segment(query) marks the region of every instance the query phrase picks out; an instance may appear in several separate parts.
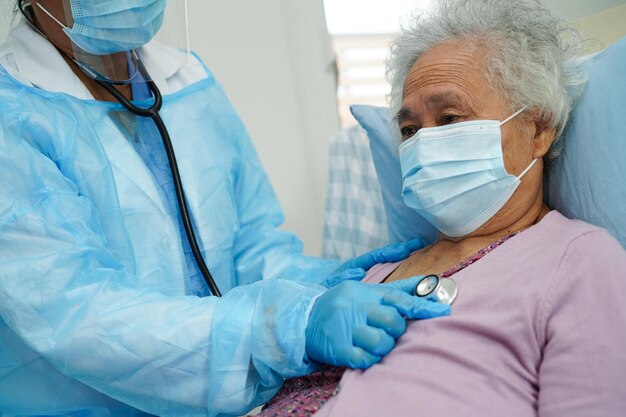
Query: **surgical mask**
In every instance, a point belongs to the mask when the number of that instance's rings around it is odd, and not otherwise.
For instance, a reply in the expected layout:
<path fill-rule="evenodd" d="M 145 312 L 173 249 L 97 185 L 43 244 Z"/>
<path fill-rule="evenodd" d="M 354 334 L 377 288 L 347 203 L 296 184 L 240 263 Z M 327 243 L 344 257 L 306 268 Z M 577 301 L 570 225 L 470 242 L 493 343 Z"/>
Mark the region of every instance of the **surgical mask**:
<path fill-rule="evenodd" d="M 38 7 L 63 28 L 64 31 L 73 43 L 89 54 L 98 55 L 107 55 L 115 53 L 131 51 L 148 43 L 157 33 L 163 22 L 167 0 L 71 0 L 71 11 L 74 23 L 72 28 L 68 28 L 40 4 L 36 3 Z"/>
<path fill-rule="evenodd" d="M 536 163 L 536 159 L 517 177 L 506 173 L 502 151 L 502 137 L 501 126 L 521 113 L 524 108 L 503 121 L 487 120 L 476 120 L 438 127 L 420 129 L 415 135 L 400 146 L 400 156 L 403 184 L 402 193 L 405 204 L 414 209 L 429 222 L 447 236 L 458 237 L 472 233 L 488 221 L 505 205 L 517 188 L 523 175 Z"/>

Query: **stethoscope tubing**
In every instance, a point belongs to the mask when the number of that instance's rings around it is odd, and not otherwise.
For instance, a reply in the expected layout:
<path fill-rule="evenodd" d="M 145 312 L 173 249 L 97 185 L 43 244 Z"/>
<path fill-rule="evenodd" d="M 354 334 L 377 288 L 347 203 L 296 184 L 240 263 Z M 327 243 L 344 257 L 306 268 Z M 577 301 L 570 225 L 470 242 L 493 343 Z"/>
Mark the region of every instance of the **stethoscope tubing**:
<path fill-rule="evenodd" d="M 165 148 L 174 185 L 178 204 L 186 235 L 195 260 L 202 275 L 213 295 L 221 297 L 221 293 L 205 262 L 200 250 L 193 228 L 177 163 L 174 150 L 169 133 L 159 113 L 162 106 L 162 96 L 157 85 L 146 77 L 148 85 L 154 97 L 154 102 L 149 108 L 141 108 L 132 103 L 114 87 L 113 83 L 99 79 L 95 72 L 85 71 L 101 86 L 114 96 L 125 109 L 138 116 L 151 118 L 155 124 L 160 134 Z M 18 0 L 17 4 L 20 11 L 35 30 L 39 31 L 29 15 L 25 10 L 23 2 Z M 138 69 L 143 75 L 147 72 L 141 61 L 137 58 Z M 81 65 L 82 70 L 87 69 Z"/>
<path fill-rule="evenodd" d="M 178 206 L 188 242 L 197 265 L 212 294 L 218 297 L 222 295 L 205 262 L 198 244 L 187 203 L 183 186 L 179 171 L 174 149 L 168 130 L 164 122 L 159 113 L 162 105 L 162 96 L 156 84 L 151 80 L 146 81 L 154 97 L 154 102 L 149 108 L 142 108 L 135 105 L 130 101 L 110 83 L 97 79 L 94 80 L 117 99 L 123 107 L 135 115 L 152 119 L 160 134 L 167 156 L 177 199 Z M 140 60 L 139 62 L 140 70 L 145 73 Z"/>

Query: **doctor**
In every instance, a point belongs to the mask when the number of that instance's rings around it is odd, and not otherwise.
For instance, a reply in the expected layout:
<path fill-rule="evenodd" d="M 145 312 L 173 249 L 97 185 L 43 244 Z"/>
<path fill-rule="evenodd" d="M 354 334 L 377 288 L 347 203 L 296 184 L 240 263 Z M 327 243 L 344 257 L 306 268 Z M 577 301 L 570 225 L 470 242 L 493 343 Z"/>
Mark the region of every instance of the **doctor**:
<path fill-rule="evenodd" d="M 26 18 L 12 31 L 6 44 L 0 47 L 0 415 L 35 415 L 122 416 L 152 414 L 171 416 L 239 415 L 271 398 L 286 378 L 306 374 L 320 362 L 366 369 L 388 353 L 405 329 L 405 318 L 418 319 L 448 314 L 448 307 L 408 295 L 415 288 L 416 278 L 391 286 L 374 286 L 351 281 L 376 262 L 400 259 L 418 246 L 414 242 L 369 253 L 343 265 L 301 255 L 301 243 L 292 235 L 277 229 L 284 219 L 263 169 L 240 120 L 209 70 L 197 58 L 150 41 L 163 23 L 166 0 L 36 0 L 18 3 Z M 125 99 L 148 108 L 158 93 L 146 83 L 153 82 L 164 97 L 159 114 L 171 137 L 195 241 L 185 226 L 167 155 L 153 119 L 131 114 L 111 96 L 111 88 Z M 211 296 L 201 267 L 204 262 L 224 296 Z M 200 261 L 193 252 L 194 242 L 200 247 Z M 177 8 L 174 0 L 166 7 Z"/>

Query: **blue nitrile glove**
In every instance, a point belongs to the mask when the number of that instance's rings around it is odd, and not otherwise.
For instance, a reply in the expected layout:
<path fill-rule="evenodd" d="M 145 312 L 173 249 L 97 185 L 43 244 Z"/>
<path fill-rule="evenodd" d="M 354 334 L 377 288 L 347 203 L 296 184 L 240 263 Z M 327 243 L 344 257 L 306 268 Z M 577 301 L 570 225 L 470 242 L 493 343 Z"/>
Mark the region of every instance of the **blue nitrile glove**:
<path fill-rule="evenodd" d="M 413 252 L 425 246 L 422 240 L 415 239 L 410 241 L 394 243 L 359 256 L 344 263 L 327 278 L 321 285 L 330 288 L 344 281 L 348 280 L 359 281 L 363 279 L 367 270 L 379 263 L 398 262 L 404 260 Z"/>
<path fill-rule="evenodd" d="M 393 349 L 396 339 L 406 331 L 405 317 L 409 319 L 426 319 L 450 314 L 450 306 L 412 295 L 416 285 L 422 277 L 413 277 L 408 279 L 388 284 L 368 284 L 352 281 L 347 281 L 339 284 L 323 293 L 313 304 L 306 330 L 306 353 L 311 360 L 333 365 L 364 369 L 373 365 Z"/>

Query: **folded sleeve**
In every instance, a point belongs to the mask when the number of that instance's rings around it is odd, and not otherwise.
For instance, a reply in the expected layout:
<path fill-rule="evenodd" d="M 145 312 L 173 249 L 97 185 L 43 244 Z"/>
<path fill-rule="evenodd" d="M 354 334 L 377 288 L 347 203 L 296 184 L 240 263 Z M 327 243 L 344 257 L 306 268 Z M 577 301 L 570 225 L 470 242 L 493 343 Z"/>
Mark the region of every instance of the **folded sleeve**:
<path fill-rule="evenodd" d="M 545 296 L 538 317 L 538 332 L 545 342 L 539 376 L 539 390 L 538 417 L 614 417 L 623 416 L 626 409 L 626 392 L 624 385 L 626 378 L 626 301 L 626 253 L 619 243 L 603 231 L 594 231 L 581 236 L 572 241 L 562 259 L 555 275 L 547 284 Z"/>
<path fill-rule="evenodd" d="M 299 375 L 311 371 L 305 359 L 304 337 L 307 313 L 313 299 L 324 290 L 319 286 L 279 280 L 271 280 L 235 289 L 220 299 L 167 295 L 145 286 L 115 257 L 103 232 L 97 210 L 59 170 L 55 163 L 37 150 L 15 138 L 8 138 L 0 128 L 0 315 L 8 327 L 33 350 L 41 355 L 63 374 L 120 401 L 152 414 L 197 416 L 245 413 L 250 407 L 268 400 L 280 387 L 284 377 Z"/>

